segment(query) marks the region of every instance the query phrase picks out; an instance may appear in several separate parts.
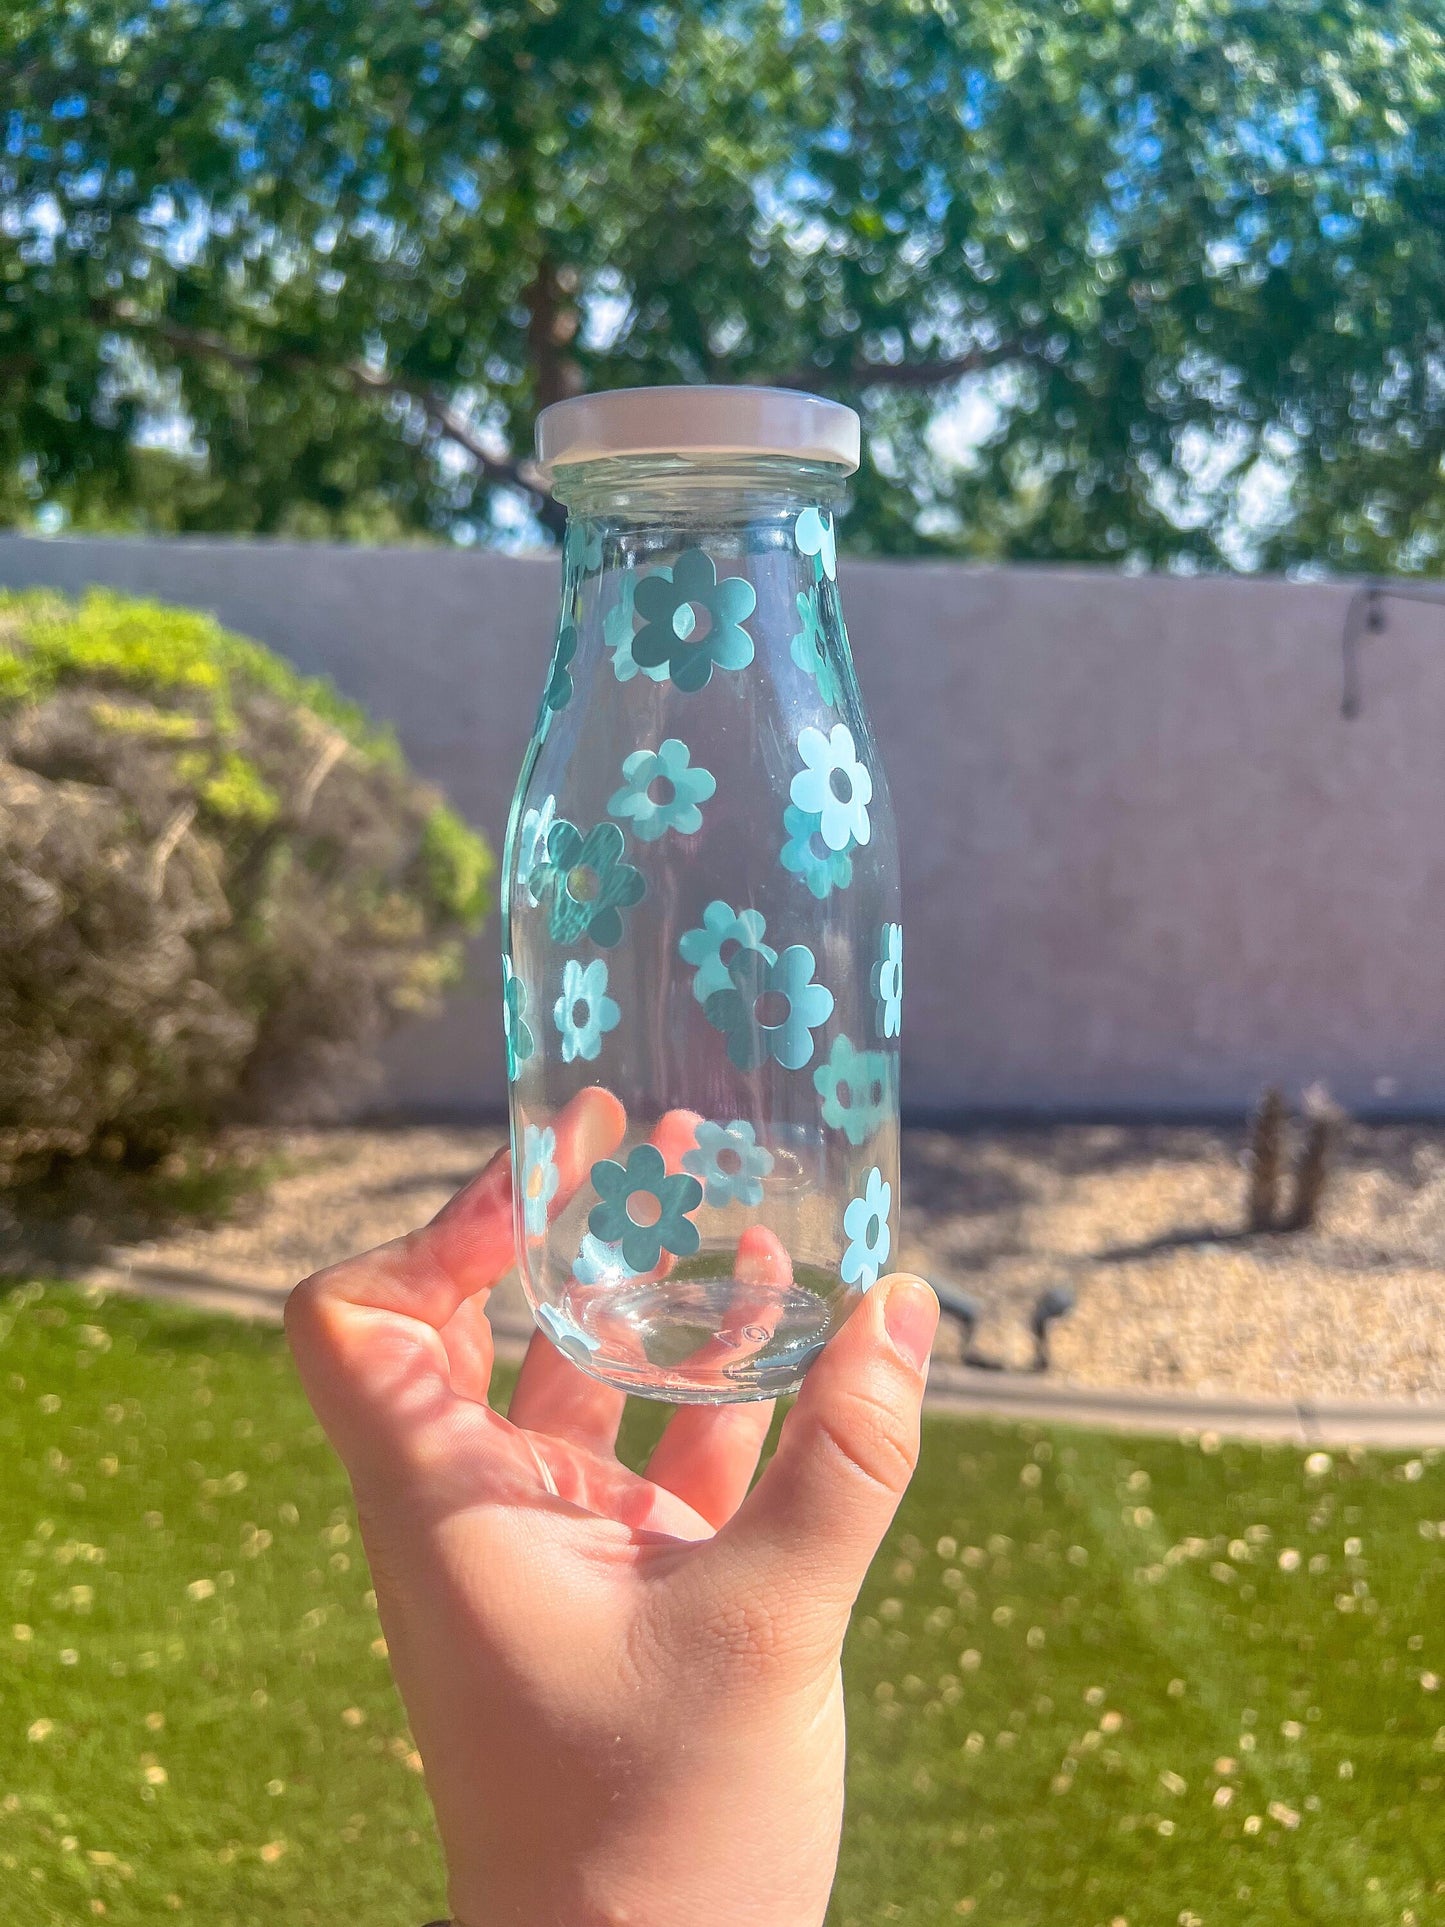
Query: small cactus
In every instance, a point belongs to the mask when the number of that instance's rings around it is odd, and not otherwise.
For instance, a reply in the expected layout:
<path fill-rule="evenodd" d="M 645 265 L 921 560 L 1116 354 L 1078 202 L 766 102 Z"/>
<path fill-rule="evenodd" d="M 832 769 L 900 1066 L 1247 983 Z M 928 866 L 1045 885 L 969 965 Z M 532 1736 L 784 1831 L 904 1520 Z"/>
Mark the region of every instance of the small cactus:
<path fill-rule="evenodd" d="M 1306 1092 L 1302 1101 L 1306 1130 L 1304 1145 L 1296 1168 L 1293 1200 L 1281 1228 L 1289 1232 L 1311 1228 L 1316 1221 L 1345 1116 L 1322 1086 L 1315 1085 Z"/>
<path fill-rule="evenodd" d="M 1278 1212 L 1279 1190 L 1283 1167 L 1284 1139 L 1288 1114 L 1284 1096 L 1278 1088 L 1271 1086 L 1264 1092 L 1252 1122 L 1246 1165 L 1248 1174 L 1246 1206 L 1246 1225 L 1249 1232 L 1265 1232 L 1275 1228 Z"/>

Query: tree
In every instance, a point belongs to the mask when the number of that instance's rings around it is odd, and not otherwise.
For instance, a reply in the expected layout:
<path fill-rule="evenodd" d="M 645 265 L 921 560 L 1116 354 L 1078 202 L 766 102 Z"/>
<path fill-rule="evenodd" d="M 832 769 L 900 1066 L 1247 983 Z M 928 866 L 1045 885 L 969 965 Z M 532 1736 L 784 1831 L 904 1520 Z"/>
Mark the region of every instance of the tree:
<path fill-rule="evenodd" d="M 625 0 L 442 0 L 384 7 L 348 0 L 18 0 L 0 23 L 0 79 L 10 118 L 0 166 L 0 512 L 18 520 L 51 503 L 81 525 L 495 537 L 533 516 L 558 521 L 525 461 L 537 409 L 580 388 L 673 380 L 770 381 L 813 387 L 861 407 L 871 443 L 848 530 L 855 547 L 1027 558 L 1433 570 L 1445 538 L 1445 37 L 1420 0 L 833 0 L 705 0 L 638 7 Z"/>

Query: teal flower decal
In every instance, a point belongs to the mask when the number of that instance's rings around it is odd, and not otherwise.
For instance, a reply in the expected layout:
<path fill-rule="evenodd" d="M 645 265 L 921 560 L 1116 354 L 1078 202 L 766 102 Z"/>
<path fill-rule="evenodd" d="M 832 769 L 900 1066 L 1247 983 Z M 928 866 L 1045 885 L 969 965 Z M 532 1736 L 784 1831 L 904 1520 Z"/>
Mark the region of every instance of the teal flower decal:
<path fill-rule="evenodd" d="M 836 543 L 833 519 L 830 513 L 811 507 L 800 513 L 795 525 L 795 542 L 799 552 L 814 559 L 818 579 L 825 577 L 831 581 L 836 580 Z"/>
<path fill-rule="evenodd" d="M 535 1321 L 559 1351 L 577 1363 L 583 1364 L 600 1349 L 598 1341 L 549 1304 L 542 1303 L 535 1307 Z"/>
<path fill-rule="evenodd" d="M 850 1201 L 844 1213 L 844 1234 L 849 1239 L 840 1268 L 843 1281 L 866 1291 L 874 1284 L 888 1260 L 891 1249 L 889 1218 L 891 1207 L 891 1187 L 875 1166 L 869 1172 L 863 1194 Z"/>
<path fill-rule="evenodd" d="M 707 1022 L 726 1036 L 729 1060 L 739 1069 L 751 1070 L 772 1058 L 787 1070 L 806 1066 L 815 1051 L 812 1030 L 825 1023 L 834 1008 L 834 996 L 825 986 L 812 982 L 815 960 L 807 946 L 793 945 L 770 964 L 757 950 L 739 951 L 728 966 L 729 988 L 710 994 L 703 1007 Z"/>
<path fill-rule="evenodd" d="M 704 910 L 702 927 L 686 932 L 679 940 L 679 953 L 683 960 L 695 967 L 694 996 L 704 1005 L 713 993 L 731 988 L 728 965 L 739 951 L 756 951 L 769 965 L 776 961 L 776 952 L 764 943 L 765 920 L 758 911 L 750 908 L 736 914 L 724 900 L 713 900 Z"/>
<path fill-rule="evenodd" d="M 620 1245 L 603 1241 L 588 1233 L 583 1235 L 577 1258 L 573 1261 L 572 1274 L 577 1283 L 587 1286 L 614 1284 L 622 1282 L 634 1275 L 623 1258 Z"/>
<path fill-rule="evenodd" d="M 836 704 L 839 692 L 837 676 L 825 648 L 821 612 L 816 589 L 796 594 L 796 605 L 801 627 L 790 640 L 791 659 L 816 682 L 821 701 L 830 706 Z"/>
<path fill-rule="evenodd" d="M 731 671 L 743 669 L 753 661 L 754 643 L 741 624 L 753 613 L 757 598 L 752 584 L 740 576 L 718 580 L 713 560 L 701 549 L 684 550 L 671 569 L 655 569 L 643 577 L 635 590 L 635 608 L 643 623 L 631 642 L 633 661 L 644 670 L 665 664 L 677 689 L 694 693 L 707 685 L 715 668 Z"/>
<path fill-rule="evenodd" d="M 606 963 L 600 958 L 584 967 L 574 959 L 568 959 L 564 967 L 563 990 L 554 1007 L 554 1018 L 562 1039 L 563 1061 L 572 1062 L 579 1056 L 591 1062 L 600 1054 L 603 1034 L 616 1028 L 621 1016 L 617 1003 L 607 995 L 608 972 Z"/>
<path fill-rule="evenodd" d="M 558 819 L 548 834 L 545 860 L 537 865 L 530 884 L 534 900 L 540 903 L 550 895 L 549 929 L 554 941 L 572 944 L 586 935 L 601 948 L 611 948 L 621 940 L 623 927 L 622 910 L 636 904 L 645 894 L 646 882 L 639 870 L 622 860 L 625 838 L 620 828 L 610 821 L 583 833 L 566 819 Z"/>
<path fill-rule="evenodd" d="M 772 1154 L 756 1143 L 753 1124 L 740 1119 L 728 1124 L 706 1121 L 695 1127 L 696 1148 L 688 1151 L 682 1161 L 684 1169 L 703 1181 L 706 1204 L 721 1207 L 733 1201 L 751 1207 L 762 1203 L 764 1179 L 774 1166 Z"/>
<path fill-rule="evenodd" d="M 577 518 L 571 518 L 568 523 L 564 540 L 564 566 L 578 576 L 601 569 L 603 556 L 603 538 L 600 530 Z"/>
<path fill-rule="evenodd" d="M 848 1038 L 841 1035 L 834 1039 L 829 1058 L 814 1071 L 814 1085 L 822 1100 L 822 1116 L 829 1127 L 843 1131 L 852 1145 L 860 1146 L 884 1118 L 893 1087 L 895 1059 L 889 1052 L 856 1050 Z"/>
<path fill-rule="evenodd" d="M 525 1229 L 530 1236 L 540 1237 L 546 1234 L 549 1207 L 559 1188 L 560 1174 L 555 1162 L 556 1139 L 553 1130 L 529 1125 L 525 1127 L 522 1183 L 522 1195 Z"/>
<path fill-rule="evenodd" d="M 607 807 L 611 816 L 631 820 L 635 833 L 642 842 L 653 842 L 669 830 L 689 836 L 702 828 L 701 804 L 716 794 L 716 779 L 707 769 L 690 766 L 690 752 L 685 742 L 669 737 L 656 753 L 640 749 L 626 757 L 621 768 L 625 783 L 611 797 Z M 654 788 L 663 792 L 654 797 Z"/>
<path fill-rule="evenodd" d="M 877 1028 L 880 1038 L 899 1037 L 901 1026 L 902 970 L 902 931 L 900 923 L 886 923 L 880 934 L 879 957 L 871 972 L 871 987 L 877 1002 Z"/>
<path fill-rule="evenodd" d="M 801 878 L 815 897 L 823 901 L 835 888 L 846 889 L 852 881 L 852 860 L 846 851 L 834 852 L 824 844 L 821 834 L 822 815 L 812 814 L 790 805 L 784 812 L 784 826 L 789 836 L 781 851 L 780 861 L 785 869 Z"/>
<path fill-rule="evenodd" d="M 573 695 L 573 680 L 569 669 L 576 653 L 578 637 L 575 625 L 569 622 L 563 625 L 558 634 L 553 657 L 550 677 L 544 696 L 544 707 L 547 712 L 556 713 L 565 707 Z"/>
<path fill-rule="evenodd" d="M 703 1188 L 696 1178 L 684 1173 L 668 1175 L 662 1154 L 652 1144 L 644 1144 L 632 1150 L 625 1165 L 607 1158 L 591 1166 L 591 1181 L 601 1201 L 589 1213 L 588 1229 L 598 1240 L 617 1243 L 627 1266 L 635 1273 L 647 1273 L 656 1267 L 664 1250 L 680 1258 L 694 1254 L 700 1245 L 700 1235 L 689 1215 L 702 1202 Z"/>
<path fill-rule="evenodd" d="M 545 853 L 547 840 L 555 820 L 556 802 L 555 796 L 548 794 L 539 807 L 527 810 L 523 815 L 517 837 L 515 871 L 516 883 L 532 894 L 532 879 Z"/>
<path fill-rule="evenodd" d="M 797 746 L 806 768 L 792 779 L 790 791 L 792 803 L 799 809 L 820 818 L 820 834 L 829 851 L 839 852 L 870 842 L 871 828 L 867 806 L 872 796 L 872 778 L 857 757 L 853 736 L 845 724 L 835 724 L 827 737 L 817 727 L 807 726 L 799 735 Z"/>
<path fill-rule="evenodd" d="M 613 670 L 618 683 L 626 684 L 640 673 L 655 683 L 667 682 L 670 673 L 667 661 L 641 670 L 633 656 L 632 647 L 635 618 L 633 605 L 638 576 L 630 569 L 621 578 L 618 599 L 603 619 L 603 640 L 612 657 Z"/>
<path fill-rule="evenodd" d="M 516 1081 L 520 1065 L 530 1058 L 535 1047 L 532 1033 L 525 1020 L 528 998 L 525 983 L 514 971 L 509 957 L 504 954 L 502 959 L 504 985 L 503 1016 L 509 1080 Z"/>

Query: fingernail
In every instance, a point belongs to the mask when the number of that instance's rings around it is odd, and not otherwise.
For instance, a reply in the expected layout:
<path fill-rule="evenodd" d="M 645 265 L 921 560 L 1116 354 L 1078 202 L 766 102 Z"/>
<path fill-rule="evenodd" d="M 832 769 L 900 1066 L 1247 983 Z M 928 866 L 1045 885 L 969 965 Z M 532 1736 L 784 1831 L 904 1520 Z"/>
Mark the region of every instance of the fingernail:
<path fill-rule="evenodd" d="M 930 1286 L 920 1279 L 902 1275 L 888 1284 L 884 1308 L 884 1321 L 890 1339 L 901 1356 L 917 1371 L 923 1371 L 927 1365 L 940 1314 L 938 1301 Z"/>

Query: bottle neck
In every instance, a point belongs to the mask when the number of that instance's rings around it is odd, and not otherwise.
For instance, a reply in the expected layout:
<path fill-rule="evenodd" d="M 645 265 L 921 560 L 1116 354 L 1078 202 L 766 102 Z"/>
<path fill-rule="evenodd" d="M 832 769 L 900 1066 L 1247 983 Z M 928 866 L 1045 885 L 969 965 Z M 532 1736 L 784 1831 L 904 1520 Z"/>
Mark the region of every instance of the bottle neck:
<path fill-rule="evenodd" d="M 809 507 L 833 511 L 843 502 L 847 472 L 839 465 L 760 456 L 707 458 L 653 455 L 608 458 L 558 469 L 553 490 L 574 521 L 597 522 L 621 532 L 654 525 L 681 531 L 691 527 L 736 528 L 790 522 Z"/>

